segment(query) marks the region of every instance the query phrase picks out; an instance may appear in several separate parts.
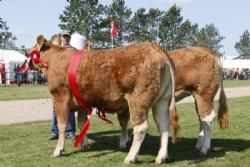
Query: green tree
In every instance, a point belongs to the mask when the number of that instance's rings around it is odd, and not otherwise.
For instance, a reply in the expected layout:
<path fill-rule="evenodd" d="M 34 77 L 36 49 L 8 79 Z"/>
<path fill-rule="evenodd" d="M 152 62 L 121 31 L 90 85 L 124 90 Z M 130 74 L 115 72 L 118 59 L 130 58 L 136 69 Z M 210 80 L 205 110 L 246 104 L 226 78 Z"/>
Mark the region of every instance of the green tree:
<path fill-rule="evenodd" d="M 131 9 L 127 7 L 124 0 L 112 0 L 111 4 L 107 6 L 98 3 L 98 0 L 66 0 L 69 4 L 65 9 L 59 18 L 62 22 L 58 26 L 63 30 L 67 30 L 74 33 L 76 31 L 85 36 L 87 39 L 92 41 L 94 48 L 111 48 L 110 26 L 111 20 L 114 20 L 119 32 L 114 41 L 114 46 L 120 46 L 130 42 L 153 41 L 157 42 L 164 48 L 168 50 L 173 50 L 178 48 L 194 46 L 202 46 L 212 48 L 218 53 L 220 48 L 224 46 L 220 42 L 225 38 L 220 35 L 218 29 L 212 24 L 207 25 L 203 28 L 199 30 L 198 24 L 192 24 L 190 20 L 183 20 L 183 16 L 181 14 L 181 8 L 174 5 L 167 11 L 161 11 L 158 9 L 150 9 L 148 12 L 143 8 L 138 9 L 133 15 Z"/>
<path fill-rule="evenodd" d="M 177 30 L 176 41 L 176 46 L 174 47 L 179 48 L 188 47 L 193 46 L 196 41 L 196 36 L 199 31 L 198 24 L 193 24 L 188 20 L 187 20 L 181 24 Z"/>
<path fill-rule="evenodd" d="M 77 32 L 81 34 L 87 38 L 87 39 L 91 39 L 93 34 L 95 34 L 98 32 L 101 19 L 103 14 L 104 8 L 104 6 L 98 3 L 98 0 L 68 0 L 66 1 L 70 4 L 64 8 L 66 9 L 62 12 L 64 13 L 59 16 L 60 21 L 62 22 L 58 26 L 63 30 L 67 30 L 73 33 L 73 32 Z"/>
<path fill-rule="evenodd" d="M 128 40 L 130 32 L 129 33 L 130 22 L 130 18 L 132 13 L 131 9 L 126 6 L 125 4 L 125 0 L 113 0 L 111 4 L 112 5 L 109 5 L 107 10 L 106 13 L 106 14 L 110 20 L 113 19 L 118 29 L 118 36 L 115 40 L 114 46 L 120 46 L 123 44 L 128 42 L 130 40 Z M 111 41 L 110 39 L 109 41 Z M 109 26 L 110 28 L 110 25 Z"/>
<path fill-rule="evenodd" d="M 67 30 L 71 32 L 78 31 L 79 31 L 81 27 L 81 23 L 83 22 L 83 17 L 82 19 L 83 11 L 81 9 L 81 1 L 79 0 L 66 0 L 69 4 L 70 5 L 66 6 L 63 12 L 64 13 L 60 15 L 59 18 L 61 22 L 59 25 L 59 27 L 63 30 Z"/>
<path fill-rule="evenodd" d="M 219 30 L 213 25 L 215 24 L 209 24 L 202 28 L 201 28 L 199 32 L 198 32 L 196 36 L 196 40 L 193 45 L 195 46 L 199 46 L 211 48 L 218 54 L 221 55 L 223 54 L 219 51 L 223 46 L 221 43 L 221 42 L 225 37 L 220 35 Z"/>
<path fill-rule="evenodd" d="M 250 59 L 250 35 L 248 30 L 245 30 L 242 35 L 241 37 L 240 35 L 240 41 L 238 42 L 236 42 L 235 46 L 234 46 L 239 55 L 236 59 Z"/>
<path fill-rule="evenodd" d="M 0 20 L 0 29 L 4 28 L 3 27 L 4 22 L 3 21 L 1 17 Z"/>
<path fill-rule="evenodd" d="M 158 31 L 159 26 L 161 19 L 162 12 L 158 9 L 153 9 L 151 8 L 147 14 L 145 8 L 139 8 L 134 14 L 134 15 L 131 20 L 130 25 L 130 38 L 129 36 L 130 41 L 136 42 L 141 41 L 157 41 Z"/>
<path fill-rule="evenodd" d="M 159 40 L 159 27 L 162 20 L 162 16 L 164 12 L 159 10 L 160 9 L 156 9 L 150 8 L 148 14 L 148 31 L 150 32 L 149 35 L 148 40 L 158 42 Z"/>
<path fill-rule="evenodd" d="M 2 47 L 3 39 L 3 35 L 2 31 L 4 23 L 1 17 L 0 20 L 0 44 Z M 1 3 L 1 0 L 0 1 Z"/>
<path fill-rule="evenodd" d="M 147 38 L 147 37 L 149 34 L 147 22 L 148 18 L 148 14 L 145 13 L 146 9 L 144 8 L 140 8 L 135 12 L 133 17 L 132 18 L 130 22 L 130 30 L 129 41 L 137 42 L 141 41 L 145 41 Z"/>
<path fill-rule="evenodd" d="M 181 9 L 175 5 L 173 5 L 169 10 L 165 12 L 162 18 L 162 21 L 160 25 L 160 35 L 159 33 L 160 39 L 160 45 L 164 48 L 168 50 L 173 50 L 177 48 L 176 45 L 177 44 L 175 38 L 176 40 L 177 33 L 177 29 L 180 25 L 183 20 L 183 18 L 180 13 Z"/>
<path fill-rule="evenodd" d="M 15 42 L 18 39 L 10 32 L 9 31 L 9 27 L 7 26 L 7 22 L 3 22 L 0 32 L 0 44 L 2 48 L 7 49 L 16 49 Z"/>
<path fill-rule="evenodd" d="M 196 24 L 192 25 L 192 24 L 189 20 L 183 21 L 183 17 L 181 14 L 181 8 L 176 6 L 177 5 L 173 5 L 169 10 L 164 13 L 162 17 L 159 29 L 160 44 L 164 49 L 171 50 L 177 49 L 179 48 L 191 46 L 196 37 L 195 37 L 198 30 L 198 25 Z"/>

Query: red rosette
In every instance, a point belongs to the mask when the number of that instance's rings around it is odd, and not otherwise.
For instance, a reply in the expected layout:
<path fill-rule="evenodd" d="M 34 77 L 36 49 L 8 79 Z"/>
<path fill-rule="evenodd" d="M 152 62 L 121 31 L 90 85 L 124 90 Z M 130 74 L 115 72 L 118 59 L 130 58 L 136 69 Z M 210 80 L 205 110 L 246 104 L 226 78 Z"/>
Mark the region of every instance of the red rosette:
<path fill-rule="evenodd" d="M 39 63 L 40 58 L 40 54 L 37 50 L 33 50 L 30 54 L 30 56 L 31 60 L 35 63 Z"/>

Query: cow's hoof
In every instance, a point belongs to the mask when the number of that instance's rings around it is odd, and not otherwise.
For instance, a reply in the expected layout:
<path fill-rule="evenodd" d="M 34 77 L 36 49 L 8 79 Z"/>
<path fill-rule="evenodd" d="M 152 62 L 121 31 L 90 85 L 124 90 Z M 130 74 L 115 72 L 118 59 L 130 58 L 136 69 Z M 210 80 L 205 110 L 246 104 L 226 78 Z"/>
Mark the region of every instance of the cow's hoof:
<path fill-rule="evenodd" d="M 157 157 L 155 160 L 156 165 L 157 164 L 161 164 L 166 162 L 166 159 L 168 159 L 168 157 Z"/>
<path fill-rule="evenodd" d="M 196 144 L 196 145 L 194 149 L 199 152 L 201 151 L 201 145 L 200 144 Z"/>
<path fill-rule="evenodd" d="M 163 159 L 156 159 L 155 162 L 157 164 L 161 164 L 165 162 L 167 160 Z"/>
<path fill-rule="evenodd" d="M 128 137 L 124 137 L 126 138 L 121 138 L 120 141 L 119 145 L 119 149 L 124 150 L 127 148 L 128 141 L 129 141 Z"/>
<path fill-rule="evenodd" d="M 124 163 L 127 164 L 136 163 L 137 161 L 137 159 L 136 158 L 132 158 L 127 156 L 124 160 Z"/>
<path fill-rule="evenodd" d="M 90 149 L 90 145 L 88 144 L 86 145 L 81 145 L 81 149 L 79 150 L 84 151 L 85 151 Z"/>
<path fill-rule="evenodd" d="M 199 153 L 201 151 L 203 144 L 203 140 L 199 138 L 195 146 L 195 148 Z"/>
<path fill-rule="evenodd" d="M 201 157 L 202 156 L 206 156 L 208 152 L 209 149 L 207 148 L 202 148 L 200 152 Z"/>
<path fill-rule="evenodd" d="M 60 157 L 58 156 L 62 155 L 63 150 L 57 149 L 56 148 L 53 154 L 53 157 Z"/>
<path fill-rule="evenodd" d="M 124 144 L 125 143 L 119 145 L 119 149 L 124 150 L 127 148 L 127 144 L 126 143 Z"/>
<path fill-rule="evenodd" d="M 165 162 L 165 159 L 156 159 L 155 162 L 157 164 L 161 164 Z"/>

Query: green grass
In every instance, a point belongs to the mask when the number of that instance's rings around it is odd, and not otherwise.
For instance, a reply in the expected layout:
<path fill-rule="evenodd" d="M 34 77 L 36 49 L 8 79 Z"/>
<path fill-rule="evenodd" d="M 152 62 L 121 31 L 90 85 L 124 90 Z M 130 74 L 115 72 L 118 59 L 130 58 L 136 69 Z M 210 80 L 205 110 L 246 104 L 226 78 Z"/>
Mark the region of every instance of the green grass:
<path fill-rule="evenodd" d="M 115 115 L 108 115 L 108 118 L 113 120 L 115 126 L 111 126 L 93 116 L 91 122 L 89 136 L 91 149 L 82 153 L 77 149 L 73 147 L 73 141 L 66 139 L 65 152 L 61 158 L 53 158 L 52 154 L 57 142 L 47 140 L 50 133 L 50 122 L 38 122 L 21 124 L 3 125 L 0 126 L 0 167 L 40 167 L 49 166 L 54 167 L 58 166 L 63 167 L 73 166 L 90 167 L 100 167 L 141 166 L 145 167 L 156 166 L 153 162 L 157 154 L 159 146 L 159 135 L 150 113 L 150 127 L 142 146 L 138 158 L 141 162 L 137 164 L 129 165 L 124 165 L 123 160 L 127 154 L 128 150 L 122 151 L 118 149 L 119 133 L 119 125 Z M 249 105 L 250 97 L 228 99 L 230 114 L 230 126 L 228 130 L 220 130 L 216 121 L 213 133 L 212 148 L 208 156 L 200 156 L 193 150 L 196 140 L 198 128 L 198 123 L 193 104 L 184 104 L 178 105 L 178 109 L 180 116 L 180 123 L 181 127 L 180 138 L 180 142 L 175 145 L 169 143 L 169 151 L 170 161 L 160 166 L 177 167 L 182 167 L 186 166 L 197 167 L 236 167 L 240 166 L 244 167 L 248 167 L 250 163 L 250 107 Z M 130 137 L 132 131 L 130 127 Z"/>
<path fill-rule="evenodd" d="M 250 86 L 250 80 L 226 80 L 222 81 L 224 82 L 224 87 L 239 87 Z"/>
<path fill-rule="evenodd" d="M 30 85 L 22 85 L 21 87 L 17 87 L 16 85 L 9 86 L 5 86 L 1 85 L 0 88 L 0 101 L 7 100 L 16 100 L 29 99 L 33 99 L 50 98 L 50 96 L 48 92 L 48 88 L 47 85 L 38 85 L 34 86 Z M 250 80 L 225 80 L 224 83 L 224 87 L 235 87 L 250 86 Z"/>
<path fill-rule="evenodd" d="M 7 100 L 16 100 L 33 99 L 50 98 L 50 96 L 48 92 L 48 86 L 46 85 L 37 85 L 33 86 L 28 84 L 26 85 L 22 84 L 21 87 L 15 86 L 17 85 L 5 86 L 0 85 L 0 101 Z"/>

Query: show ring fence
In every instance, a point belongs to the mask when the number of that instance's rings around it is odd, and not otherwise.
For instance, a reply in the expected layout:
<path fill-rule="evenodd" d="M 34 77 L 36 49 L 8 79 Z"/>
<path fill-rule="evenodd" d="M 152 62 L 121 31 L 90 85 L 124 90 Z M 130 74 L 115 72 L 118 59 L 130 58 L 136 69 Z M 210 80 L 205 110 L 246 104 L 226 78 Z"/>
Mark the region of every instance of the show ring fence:
<path fill-rule="evenodd" d="M 16 72 L 12 71 L 14 72 L 1 72 L 0 79 L 0 84 L 4 85 L 19 84 L 19 87 L 22 84 L 30 84 L 34 85 L 39 84 L 43 84 L 47 83 L 47 81 L 45 77 L 42 73 L 34 71 L 30 71 L 26 73 Z"/>

